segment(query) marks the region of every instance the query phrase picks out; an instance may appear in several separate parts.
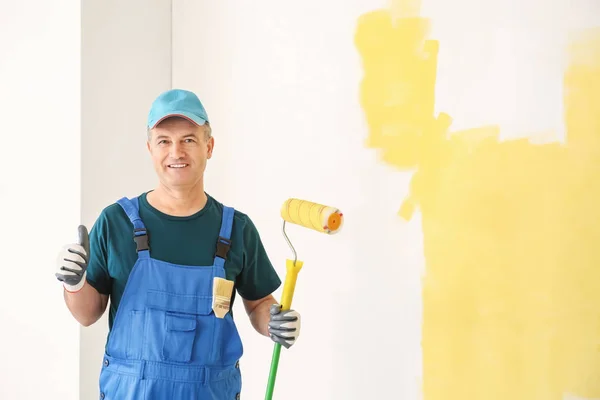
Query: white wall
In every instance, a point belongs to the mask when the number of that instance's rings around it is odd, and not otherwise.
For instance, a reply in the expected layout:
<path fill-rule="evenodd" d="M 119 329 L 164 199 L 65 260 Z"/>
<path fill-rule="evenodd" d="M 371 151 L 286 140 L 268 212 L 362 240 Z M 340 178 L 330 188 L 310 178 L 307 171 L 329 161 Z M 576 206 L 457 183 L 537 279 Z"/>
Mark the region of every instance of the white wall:
<path fill-rule="evenodd" d="M 171 87 L 171 0 L 154 0 L 150 3 L 144 0 L 103 0 L 82 2 L 82 101 L 81 105 L 82 123 L 82 219 L 90 228 L 103 208 L 124 196 L 134 196 L 153 187 L 155 183 L 155 176 L 146 148 L 146 118 L 151 103 L 157 94 Z M 98 395 L 98 381 L 108 326 L 108 312 L 93 326 L 81 329 L 81 399 L 96 399 Z"/>
<path fill-rule="evenodd" d="M 60 284 L 54 277 L 55 256 L 65 240 L 75 240 L 80 216 L 80 60 L 80 6 L 78 1 L 56 1 L 40 0 L 27 2 L 1 1 L 0 22 L 0 129 L 3 143 L 0 163 L 0 246 L 2 277 L 0 302 L 0 398 L 17 400 L 38 398 L 76 400 L 78 391 L 79 328 L 65 307 Z"/>
<path fill-rule="evenodd" d="M 293 305 L 303 314 L 302 336 L 296 347 L 282 353 L 274 397 L 282 399 L 416 399 L 419 385 L 420 329 L 420 238 L 417 221 L 406 228 L 395 216 L 399 201 L 407 192 L 409 175 L 399 175 L 378 163 L 376 154 L 363 146 L 366 137 L 364 118 L 357 101 L 358 86 L 362 74 L 359 57 L 352 42 L 358 15 L 383 5 L 376 1 L 352 1 L 305 2 L 300 6 L 274 1 L 244 3 L 177 0 L 173 1 L 173 86 L 191 88 L 204 100 L 213 125 L 216 152 L 207 169 L 219 181 L 228 183 L 226 188 L 207 187 L 223 201 L 249 214 L 254 219 L 281 278 L 285 277 L 285 258 L 293 256 L 281 233 L 280 207 L 287 198 L 295 197 L 339 207 L 348 218 L 340 235 L 330 237 L 295 226 L 288 226 L 288 233 L 305 265 L 298 279 Z M 273 346 L 270 340 L 255 333 L 237 302 L 235 310 L 246 350 L 242 362 L 243 396 L 250 399 L 264 398 Z M 330 161 L 335 167 L 322 166 Z"/>

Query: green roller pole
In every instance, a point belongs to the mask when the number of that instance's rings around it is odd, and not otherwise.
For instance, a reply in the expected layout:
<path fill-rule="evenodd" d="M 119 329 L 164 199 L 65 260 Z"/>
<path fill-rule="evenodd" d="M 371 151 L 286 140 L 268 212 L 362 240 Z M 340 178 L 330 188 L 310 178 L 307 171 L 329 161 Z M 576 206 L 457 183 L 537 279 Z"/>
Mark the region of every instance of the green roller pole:
<path fill-rule="evenodd" d="M 280 355 L 281 348 L 281 344 L 275 342 L 271 363 L 270 373 L 269 376 L 267 390 L 265 400 L 272 400 L 273 396 L 274 387 L 276 378 Z"/>

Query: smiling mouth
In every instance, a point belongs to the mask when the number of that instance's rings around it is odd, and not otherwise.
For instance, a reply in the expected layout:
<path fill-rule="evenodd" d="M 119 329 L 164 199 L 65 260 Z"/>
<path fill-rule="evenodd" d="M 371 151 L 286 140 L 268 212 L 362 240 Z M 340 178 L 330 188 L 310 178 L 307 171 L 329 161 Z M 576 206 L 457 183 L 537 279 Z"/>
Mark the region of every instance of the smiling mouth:
<path fill-rule="evenodd" d="M 171 164 L 167 166 L 170 168 L 179 169 L 184 168 L 188 166 L 188 164 L 181 163 L 179 164 Z"/>

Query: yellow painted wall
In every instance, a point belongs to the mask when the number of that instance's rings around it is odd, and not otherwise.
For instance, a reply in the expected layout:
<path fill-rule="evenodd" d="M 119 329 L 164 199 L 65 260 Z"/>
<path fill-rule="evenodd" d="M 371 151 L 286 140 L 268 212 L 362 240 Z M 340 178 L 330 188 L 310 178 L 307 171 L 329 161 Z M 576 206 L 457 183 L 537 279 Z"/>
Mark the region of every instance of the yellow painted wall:
<path fill-rule="evenodd" d="M 600 397 L 600 30 L 587 30 L 570 40 L 565 50 L 564 99 L 566 142 L 538 144 L 528 138 L 500 140 L 503 127 L 494 122 L 469 129 L 454 129 L 452 123 L 457 116 L 444 113 L 443 107 L 436 107 L 435 92 L 439 67 L 438 52 L 444 45 L 444 38 L 431 38 L 428 33 L 435 22 L 419 15 L 419 1 L 397 1 L 392 7 L 363 14 L 357 24 L 355 44 L 365 71 L 360 86 L 360 101 L 368 126 L 367 148 L 379 151 L 381 162 L 401 170 L 414 169 L 410 197 L 399 205 L 399 217 L 409 220 L 416 209 L 421 213 L 426 270 L 423 280 L 423 323 L 422 327 L 423 389 L 425 400 L 560 400 L 569 393 L 588 398 Z M 482 101 L 489 99 L 482 93 Z"/>

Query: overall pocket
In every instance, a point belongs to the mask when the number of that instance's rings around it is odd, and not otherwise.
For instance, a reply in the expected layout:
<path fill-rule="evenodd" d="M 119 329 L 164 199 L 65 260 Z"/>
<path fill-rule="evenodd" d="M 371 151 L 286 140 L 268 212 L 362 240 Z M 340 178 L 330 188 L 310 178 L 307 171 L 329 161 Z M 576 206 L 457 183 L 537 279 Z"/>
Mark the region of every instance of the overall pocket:
<path fill-rule="evenodd" d="M 199 362 L 208 363 L 212 362 L 210 352 L 214 336 L 214 318 L 211 314 L 211 298 L 206 296 L 181 294 L 155 290 L 148 290 L 146 300 L 145 334 L 143 351 L 145 360 L 185 363 Z"/>
<path fill-rule="evenodd" d="M 162 357 L 165 361 L 188 362 L 191 360 L 196 333 L 197 323 L 195 316 L 178 314 L 167 312 L 165 316 L 166 318 L 166 329 L 162 351 Z"/>
<path fill-rule="evenodd" d="M 227 314 L 224 318 L 215 320 L 215 330 L 213 346 L 213 357 L 220 359 L 224 365 L 232 365 L 242 357 L 243 353 L 243 345 L 236 325 L 232 318 L 231 314 Z"/>
<path fill-rule="evenodd" d="M 126 359 L 141 359 L 141 350 L 143 346 L 145 312 L 142 310 L 131 310 L 128 325 L 126 353 Z"/>

